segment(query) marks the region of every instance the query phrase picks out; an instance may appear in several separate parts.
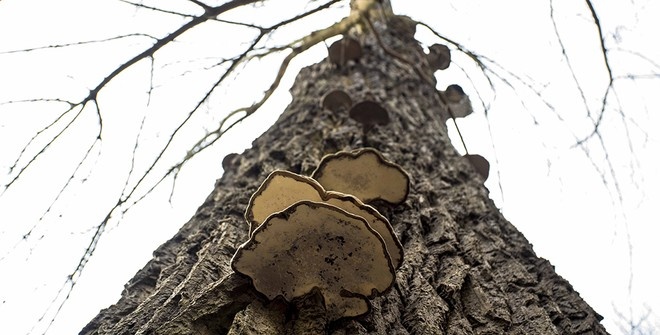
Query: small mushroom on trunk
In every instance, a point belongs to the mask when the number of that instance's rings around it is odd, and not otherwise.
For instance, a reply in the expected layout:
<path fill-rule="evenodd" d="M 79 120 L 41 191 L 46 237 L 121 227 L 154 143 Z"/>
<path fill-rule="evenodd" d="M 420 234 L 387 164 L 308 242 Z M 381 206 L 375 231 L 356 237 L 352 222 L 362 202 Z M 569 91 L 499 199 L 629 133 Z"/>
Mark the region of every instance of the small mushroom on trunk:
<path fill-rule="evenodd" d="M 256 290 L 271 300 L 281 296 L 288 302 L 317 290 L 321 293 L 328 319 L 332 320 L 363 315 L 369 311 L 369 299 L 381 294 L 390 289 L 394 281 L 394 270 L 382 238 L 370 227 L 365 219 L 328 204 L 306 201 L 301 201 L 280 212 L 273 214 L 261 225 L 255 231 L 248 241 L 239 247 L 231 262 L 232 269 L 250 277 Z"/>
<path fill-rule="evenodd" d="M 446 45 L 438 44 L 434 44 L 429 47 L 429 53 L 427 56 L 427 61 L 432 71 L 443 70 L 447 69 L 449 67 L 451 60 L 451 56 L 450 49 Z"/>
<path fill-rule="evenodd" d="M 238 159 L 239 155 L 238 153 L 230 153 L 223 158 L 222 163 L 222 167 L 225 172 L 229 172 L 234 170 L 237 166 L 238 165 L 236 161 Z"/>
<path fill-rule="evenodd" d="M 489 173 L 490 164 L 483 156 L 476 154 L 467 154 L 463 156 L 474 168 L 477 173 L 482 177 L 483 181 L 487 180 Z"/>
<path fill-rule="evenodd" d="M 393 15 L 388 17 L 387 25 L 390 30 L 402 34 L 404 37 L 413 39 L 416 32 L 416 27 L 417 23 L 408 16 L 400 15 Z"/>
<path fill-rule="evenodd" d="M 341 90 L 332 90 L 325 95 L 322 101 L 322 107 L 336 113 L 341 111 L 346 110 L 352 105 L 352 100 L 349 95 L 345 92 Z"/>
<path fill-rule="evenodd" d="M 362 48 L 359 42 L 351 37 L 345 37 L 340 40 L 336 41 L 332 43 L 328 50 L 328 57 L 331 63 L 341 66 L 345 64 L 350 60 L 355 60 L 359 59 L 362 55 Z"/>
<path fill-rule="evenodd" d="M 454 118 L 458 118 L 465 117 L 469 115 L 473 112 L 471 103 L 467 95 L 462 88 L 462 87 L 456 84 L 452 84 L 447 87 L 445 91 L 441 92 L 444 96 L 447 103 L 447 107 L 451 110 L 451 114 Z"/>
<path fill-rule="evenodd" d="M 377 150 L 370 148 L 365 148 L 350 152 L 340 152 L 323 157 L 317 168 L 312 175 L 325 189 L 353 195 L 366 203 L 379 200 L 395 205 L 402 203 L 407 197 L 409 190 L 409 177 L 402 167 L 385 159 Z"/>
<path fill-rule="evenodd" d="M 370 100 L 366 100 L 353 105 L 349 111 L 349 117 L 350 117 L 358 122 L 362 125 L 362 139 L 363 145 L 367 145 L 367 133 L 376 125 L 387 125 L 390 121 L 388 113 L 379 103 Z"/>

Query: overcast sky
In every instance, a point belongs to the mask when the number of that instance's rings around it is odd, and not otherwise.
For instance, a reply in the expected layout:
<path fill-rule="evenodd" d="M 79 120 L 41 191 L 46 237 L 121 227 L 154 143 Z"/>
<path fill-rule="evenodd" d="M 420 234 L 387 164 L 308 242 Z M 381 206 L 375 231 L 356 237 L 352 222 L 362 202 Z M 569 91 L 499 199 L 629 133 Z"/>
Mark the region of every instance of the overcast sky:
<path fill-rule="evenodd" d="M 560 48 L 550 17 L 550 2 L 510 1 L 473 1 L 437 2 L 423 1 L 394 1 L 395 10 L 432 25 L 436 31 L 498 62 L 488 66 L 506 76 L 505 69 L 519 75 L 529 87 L 507 78 L 517 86 L 515 91 L 498 81 L 494 94 L 466 56 L 456 55 L 449 70 L 437 73 L 440 89 L 457 82 L 470 94 L 477 112 L 458 123 L 471 152 L 486 156 L 493 169 L 486 185 L 507 218 L 526 236 L 540 256 L 546 258 L 605 319 L 604 323 L 612 334 L 620 334 L 618 313 L 636 320 L 648 314 L 647 324 L 660 329 L 660 299 L 656 285 L 660 280 L 657 268 L 659 226 L 655 211 L 660 199 L 657 126 L 659 79 L 618 80 L 599 128 L 607 151 L 603 151 L 597 136 L 589 140 L 584 150 L 573 145 L 576 139 L 585 137 L 593 127 Z M 49 212 L 39 221 L 95 138 L 98 127 L 95 106 L 87 106 L 70 131 L 51 147 L 14 185 L 0 196 L 0 332 L 9 334 L 42 333 L 55 310 L 46 310 L 51 300 L 64 298 L 56 293 L 88 245 L 94 227 L 115 202 L 125 183 L 137 134 L 141 131 L 134 171 L 144 170 L 168 135 L 216 77 L 218 58 L 234 55 L 255 33 L 250 30 L 213 22 L 183 36 L 155 57 L 153 78 L 149 62 L 142 61 L 117 78 L 98 97 L 104 119 L 103 138 Z M 8 51 L 111 37 L 138 31 L 162 37 L 185 21 L 177 16 L 151 12 L 114 0 L 83 1 L 5 0 L 0 2 L 0 185 L 8 184 L 18 173 L 9 169 L 31 137 L 66 107 L 58 103 L 10 103 L 6 101 L 40 98 L 78 99 L 121 63 L 150 46 L 153 40 L 140 36 L 101 43 L 17 53 Z M 221 173 L 221 159 L 228 153 L 241 152 L 274 121 L 290 100 L 288 91 L 298 67 L 321 60 L 327 53 L 321 44 L 295 60 L 278 93 L 262 109 L 182 170 L 170 201 L 171 179 L 124 215 L 114 217 L 90 262 L 48 334 L 73 334 L 80 330 L 99 310 L 117 301 L 124 285 L 151 257 L 151 251 L 172 236 L 202 202 Z M 660 73 L 657 19 L 660 9 L 657 1 L 611 2 L 593 2 L 602 22 L 615 76 Z M 566 0 L 554 1 L 558 29 L 592 114 L 596 115 L 608 82 L 596 30 L 585 3 Z M 229 111 L 249 104 L 268 87 L 281 55 L 242 68 L 242 74 L 218 90 L 182 134 L 165 161 L 174 163 L 199 137 Z M 286 15 L 304 10 L 306 1 L 290 1 L 287 8 L 274 7 L 228 13 L 227 19 L 274 23 L 280 10 Z M 297 27 L 272 36 L 272 44 L 333 23 L 348 10 L 340 6 Z M 197 7 L 185 1 L 171 1 L 167 8 L 196 13 Z M 417 37 L 425 46 L 439 41 L 428 31 L 419 27 Z M 27 243 L 20 238 L 36 224 Z M 489 108 L 487 118 L 476 90 Z M 37 146 L 27 149 L 25 157 L 36 154 Z M 149 96 L 150 77 L 154 87 Z M 162 6 L 158 1 L 143 3 Z"/>

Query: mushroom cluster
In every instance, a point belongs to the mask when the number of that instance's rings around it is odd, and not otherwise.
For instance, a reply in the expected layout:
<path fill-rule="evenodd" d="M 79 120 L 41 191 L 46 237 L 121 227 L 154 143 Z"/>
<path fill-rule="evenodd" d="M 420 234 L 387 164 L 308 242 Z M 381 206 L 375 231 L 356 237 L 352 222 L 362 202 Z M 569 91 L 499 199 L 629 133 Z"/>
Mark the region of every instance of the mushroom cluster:
<path fill-rule="evenodd" d="M 347 110 L 350 118 L 362 125 L 362 142 L 365 146 L 367 142 L 367 133 L 377 125 L 382 126 L 389 124 L 390 118 L 387 110 L 379 103 L 372 100 L 369 93 L 366 99 L 354 104 L 349 94 L 344 91 L 339 89 L 335 89 L 325 94 L 321 102 L 322 107 L 335 113 L 338 113 Z"/>
<path fill-rule="evenodd" d="M 319 292 L 323 298 L 328 319 L 332 320 L 363 315 L 369 311 L 368 299 L 387 291 L 393 284 L 396 269 L 402 265 L 403 249 L 389 221 L 373 207 L 364 203 L 378 199 L 394 204 L 403 202 L 407 196 L 409 179 L 407 173 L 399 166 L 388 161 L 375 149 L 366 148 L 350 152 L 342 152 L 324 157 L 314 174 L 315 179 L 282 170 L 273 171 L 251 197 L 245 216 L 250 226 L 250 239 L 239 247 L 231 262 L 233 270 L 250 277 L 256 290 L 271 300 L 280 297 L 290 302 L 313 292 Z"/>

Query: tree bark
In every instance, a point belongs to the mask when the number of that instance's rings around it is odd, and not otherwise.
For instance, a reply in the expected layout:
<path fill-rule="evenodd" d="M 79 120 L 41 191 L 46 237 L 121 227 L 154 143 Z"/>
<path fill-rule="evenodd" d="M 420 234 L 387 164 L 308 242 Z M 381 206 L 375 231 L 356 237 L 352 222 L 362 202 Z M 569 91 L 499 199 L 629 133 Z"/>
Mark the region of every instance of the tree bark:
<path fill-rule="evenodd" d="M 373 19 L 380 43 L 371 30 L 363 28 L 357 38 L 363 46 L 363 57 L 340 67 L 325 61 L 303 69 L 291 90 L 293 100 L 275 124 L 253 143 L 253 148 L 228 160 L 224 174 L 197 213 L 174 237 L 156 250 L 153 258 L 126 286 L 121 298 L 115 305 L 103 310 L 82 330 L 81 334 L 438 334 L 607 334 L 600 322 L 601 317 L 588 306 L 547 260 L 537 257 L 528 241 L 512 224 L 506 221 L 492 202 L 478 175 L 450 144 L 445 123 L 448 111 L 436 92 L 432 72 L 425 63 L 425 55 L 401 17 L 384 22 Z M 230 261 L 238 245 L 247 240 L 248 226 L 243 216 L 250 196 L 271 171 L 280 168 L 309 176 L 324 154 L 373 146 L 391 160 L 403 166 L 411 176 L 411 192 L 406 202 L 398 207 L 376 206 L 390 220 L 405 249 L 404 263 L 397 272 L 394 288 L 371 301 L 372 311 L 364 317 L 328 322 L 314 296 L 295 304 L 264 300 L 252 287 L 248 279 L 232 271 Z M 363 137 L 361 126 L 348 117 L 347 111 L 334 112 L 321 108 L 320 99 L 332 89 L 343 89 L 357 102 L 366 99 L 378 101 L 388 110 L 391 122 L 384 126 L 376 126 Z"/>

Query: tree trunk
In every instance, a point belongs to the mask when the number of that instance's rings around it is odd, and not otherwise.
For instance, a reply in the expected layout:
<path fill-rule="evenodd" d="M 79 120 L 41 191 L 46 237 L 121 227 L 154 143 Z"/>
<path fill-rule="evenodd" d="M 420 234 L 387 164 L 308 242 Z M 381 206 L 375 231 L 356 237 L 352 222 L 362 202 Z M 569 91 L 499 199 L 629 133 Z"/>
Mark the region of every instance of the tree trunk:
<path fill-rule="evenodd" d="M 427 67 L 422 49 L 414 39 L 405 20 L 392 19 L 386 24 L 374 18 L 374 24 L 385 50 L 366 26 L 357 37 L 363 47 L 363 55 L 358 61 L 336 66 L 326 60 L 301 71 L 291 91 L 294 100 L 275 124 L 253 143 L 253 148 L 227 160 L 225 172 L 206 201 L 174 237 L 156 250 L 153 259 L 127 284 L 120 300 L 114 305 L 102 311 L 82 330 L 81 334 L 462 334 L 606 334 L 598 315 L 584 302 L 567 281 L 558 276 L 549 262 L 536 256 L 530 244 L 516 228 L 505 220 L 489 198 L 479 176 L 453 148 L 447 135 L 445 106 L 437 95 L 431 70 Z M 230 261 L 238 245 L 247 240 L 248 226 L 243 216 L 250 196 L 271 171 L 280 168 L 309 176 L 324 155 L 367 146 L 376 148 L 388 158 L 404 167 L 411 176 L 411 192 L 405 204 L 392 208 L 379 205 L 379 210 L 390 220 L 405 249 L 404 264 L 397 270 L 394 288 L 371 301 L 372 311 L 364 317 L 328 322 L 314 301 L 288 305 L 280 301 L 269 302 L 254 291 L 249 280 L 231 270 Z M 384 126 L 375 126 L 363 137 L 363 127 L 348 117 L 347 111 L 333 112 L 321 107 L 320 99 L 332 89 L 343 89 L 357 102 L 367 98 L 381 103 L 389 112 L 391 122 Z"/>

